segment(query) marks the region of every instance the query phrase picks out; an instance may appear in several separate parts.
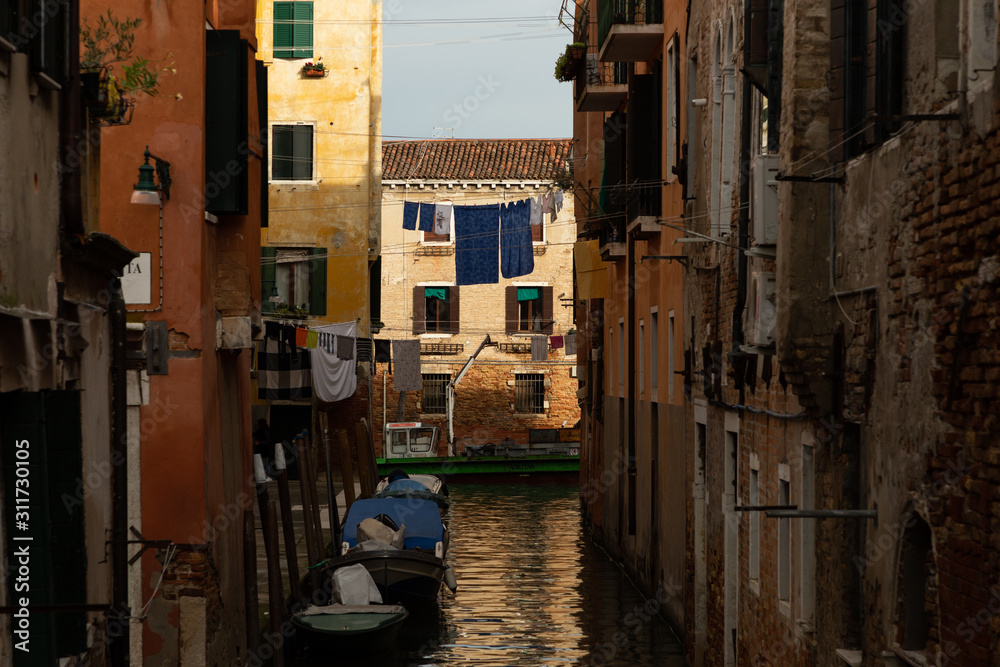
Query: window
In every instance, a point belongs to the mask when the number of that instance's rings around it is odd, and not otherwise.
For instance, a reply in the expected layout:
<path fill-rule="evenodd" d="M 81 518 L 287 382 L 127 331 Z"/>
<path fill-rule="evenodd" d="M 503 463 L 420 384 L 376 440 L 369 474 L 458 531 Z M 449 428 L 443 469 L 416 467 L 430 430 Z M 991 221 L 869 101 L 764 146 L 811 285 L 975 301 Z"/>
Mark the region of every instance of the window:
<path fill-rule="evenodd" d="M 654 401 L 658 397 L 656 395 L 658 384 L 658 310 L 652 309 L 650 315 L 650 375 L 651 397 Z"/>
<path fill-rule="evenodd" d="M 313 2 L 297 2 L 274 2 L 274 58 L 313 58 Z"/>
<path fill-rule="evenodd" d="M 903 114 L 903 79 L 905 75 L 905 31 L 910 17 L 902 0 L 836 0 L 831 7 L 831 104 L 837 112 L 831 114 L 830 134 L 831 158 L 836 161 L 846 160 L 883 141 L 900 127 L 899 122 L 887 122 L 886 116 Z M 871 120 L 875 116 L 882 116 L 882 120 Z M 869 11 L 873 3 L 875 11 Z"/>
<path fill-rule="evenodd" d="M 266 313 L 273 312 L 276 307 L 299 308 L 314 316 L 326 314 L 327 248 L 282 248 L 266 247 L 261 250 L 262 311 Z"/>
<path fill-rule="evenodd" d="M 787 604 L 790 602 L 791 577 L 790 568 L 791 563 L 790 554 L 790 518 L 781 516 L 778 520 L 778 593 L 779 600 Z M 779 479 L 778 486 L 778 504 L 784 506 L 789 505 L 789 481 Z"/>
<path fill-rule="evenodd" d="M 814 623 L 815 597 L 815 519 L 800 519 L 799 524 L 801 540 L 799 572 L 801 597 L 799 607 L 799 619 L 806 626 L 811 629 Z M 805 509 L 815 509 L 814 449 L 810 444 L 803 444 L 802 448 L 800 508 Z"/>
<path fill-rule="evenodd" d="M 759 511 L 749 511 L 749 573 L 748 577 L 751 583 L 759 585 L 760 515 Z M 753 468 L 750 473 L 750 495 L 749 502 L 752 507 L 760 506 L 759 481 L 759 471 Z"/>
<path fill-rule="evenodd" d="M 617 347 L 618 367 L 618 377 L 619 395 L 624 397 L 625 373 L 625 353 L 624 318 L 619 318 L 618 327 Z"/>
<path fill-rule="evenodd" d="M 547 213 L 543 212 L 541 218 L 541 222 L 537 225 L 531 225 L 532 243 L 543 243 L 544 241 L 545 220 Z"/>
<path fill-rule="evenodd" d="M 906 527 L 903 533 L 899 564 L 898 637 L 899 645 L 903 650 L 923 652 L 927 646 L 930 624 L 926 607 L 928 571 L 933 568 L 932 538 L 929 526 L 918 514 L 914 513 L 907 517 L 904 523 Z"/>
<path fill-rule="evenodd" d="M 272 124 L 271 167 L 271 181 L 315 181 L 314 168 L 314 128 L 312 124 L 298 123 L 296 124 Z"/>
<path fill-rule="evenodd" d="M 414 333 L 427 333 L 450 334 L 458 333 L 460 328 L 459 293 L 459 286 L 426 285 L 414 287 Z"/>
<path fill-rule="evenodd" d="M 434 431 L 430 428 L 410 429 L 410 452 L 427 452 L 431 450 L 432 443 L 434 442 Z"/>
<path fill-rule="evenodd" d="M 432 232 L 422 232 L 422 242 L 426 244 L 446 244 L 451 243 L 453 239 L 454 221 L 453 209 L 449 206 L 448 208 L 441 207 L 437 207 L 435 212 L 436 226 L 439 215 L 443 215 L 443 211 L 449 211 L 449 219 L 447 222 L 447 233 L 439 234 Z M 450 204 L 450 202 L 438 202 L 445 204 Z"/>
<path fill-rule="evenodd" d="M 423 386 L 421 402 L 421 412 L 435 414 L 446 414 L 446 388 L 450 378 L 450 374 L 422 374 Z"/>
<path fill-rule="evenodd" d="M 544 398 L 545 394 L 543 374 L 515 374 L 515 412 L 523 414 L 539 414 L 544 413 Z"/>
<path fill-rule="evenodd" d="M 406 430 L 395 430 L 391 432 L 390 450 L 390 454 L 403 457 L 406 456 L 408 447 Z"/>
<path fill-rule="evenodd" d="M 516 285 L 506 287 L 506 334 L 533 332 L 551 333 L 553 329 L 552 304 L 552 288 L 547 286 L 527 285 Z"/>
<path fill-rule="evenodd" d="M 640 396 L 644 396 L 645 392 L 645 325 L 644 320 L 640 319 L 638 331 L 638 349 L 639 361 L 638 365 L 639 379 L 639 392 Z"/>
<path fill-rule="evenodd" d="M 667 368 L 668 400 L 673 402 L 674 392 L 675 367 L 674 360 L 675 330 L 675 320 L 673 311 L 668 311 L 668 324 L 667 359 L 668 363 Z"/>
<path fill-rule="evenodd" d="M 679 165 L 678 142 L 680 120 L 679 115 L 679 97 L 677 89 L 679 78 L 679 67 L 677 55 L 677 38 L 673 37 L 668 45 L 666 59 L 666 93 L 667 97 L 666 132 L 666 181 L 671 182 L 676 181 L 677 175 L 673 168 Z"/>

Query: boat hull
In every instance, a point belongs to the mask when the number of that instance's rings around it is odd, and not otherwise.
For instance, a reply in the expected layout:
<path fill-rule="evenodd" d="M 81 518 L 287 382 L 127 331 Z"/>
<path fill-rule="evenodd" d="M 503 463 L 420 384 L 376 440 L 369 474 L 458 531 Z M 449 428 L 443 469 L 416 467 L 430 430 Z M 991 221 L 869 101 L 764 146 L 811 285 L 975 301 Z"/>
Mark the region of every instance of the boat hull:
<path fill-rule="evenodd" d="M 436 601 L 447 567 L 443 560 L 430 554 L 411 550 L 385 550 L 383 551 L 363 551 L 346 554 L 330 561 L 326 568 L 330 570 L 349 565 L 363 564 L 375 582 L 386 604 L 424 603 Z"/>
<path fill-rule="evenodd" d="M 387 607 L 377 607 L 386 610 L 378 612 L 370 611 L 354 613 L 322 614 L 297 614 L 292 617 L 292 622 L 310 648 L 356 655 L 383 652 L 394 648 L 399 631 L 409 614 L 401 605 L 392 610 Z"/>

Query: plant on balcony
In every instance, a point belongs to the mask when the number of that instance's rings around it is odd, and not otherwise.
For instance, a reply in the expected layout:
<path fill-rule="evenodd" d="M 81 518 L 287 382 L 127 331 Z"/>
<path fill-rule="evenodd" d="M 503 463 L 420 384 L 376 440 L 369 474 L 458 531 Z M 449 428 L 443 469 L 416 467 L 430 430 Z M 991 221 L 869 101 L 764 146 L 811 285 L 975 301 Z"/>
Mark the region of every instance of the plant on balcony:
<path fill-rule="evenodd" d="M 556 61 L 554 76 L 558 81 L 572 81 L 575 77 L 579 69 L 581 63 L 584 59 L 586 51 L 586 44 L 581 42 L 575 42 L 566 46 L 564 53 L 559 56 Z"/>
<path fill-rule="evenodd" d="M 85 18 L 80 29 L 80 37 L 83 50 L 80 64 L 82 93 L 84 102 L 92 116 L 100 118 L 107 124 L 123 123 L 130 116 L 136 94 L 157 95 L 160 71 L 154 62 L 140 56 L 133 56 L 136 29 L 143 20 L 139 18 L 128 18 L 118 19 L 110 9 L 105 14 L 99 15 L 93 27 Z"/>
<path fill-rule="evenodd" d="M 319 57 L 315 62 L 311 61 L 305 63 L 302 68 L 302 73 L 304 76 L 319 77 L 323 77 L 326 73 L 325 64 L 321 62 L 323 58 Z"/>

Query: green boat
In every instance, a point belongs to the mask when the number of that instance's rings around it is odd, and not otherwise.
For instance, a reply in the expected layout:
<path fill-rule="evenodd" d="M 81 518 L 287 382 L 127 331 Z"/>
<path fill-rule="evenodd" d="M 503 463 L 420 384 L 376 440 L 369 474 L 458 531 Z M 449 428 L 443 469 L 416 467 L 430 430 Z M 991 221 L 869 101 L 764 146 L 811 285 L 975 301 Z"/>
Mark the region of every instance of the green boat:
<path fill-rule="evenodd" d="M 376 459 L 379 475 L 385 477 L 398 468 L 409 475 L 436 475 L 448 484 L 459 483 L 576 482 L 579 477 L 579 446 L 577 429 L 529 429 L 527 445 L 509 442 L 499 444 L 466 445 L 460 456 L 434 456 L 438 450 L 438 427 L 416 422 L 399 422 L 386 424 L 386 439 L 389 457 Z"/>

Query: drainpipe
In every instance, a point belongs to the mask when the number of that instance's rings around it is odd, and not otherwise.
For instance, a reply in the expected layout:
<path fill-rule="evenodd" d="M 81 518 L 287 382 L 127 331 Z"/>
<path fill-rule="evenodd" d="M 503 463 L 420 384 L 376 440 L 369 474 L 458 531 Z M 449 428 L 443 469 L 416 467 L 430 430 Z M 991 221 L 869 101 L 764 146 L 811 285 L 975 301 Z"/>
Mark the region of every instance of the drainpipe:
<path fill-rule="evenodd" d="M 112 351 L 112 430 L 111 437 L 112 489 L 113 498 L 112 507 L 112 613 L 116 617 L 110 620 L 117 621 L 118 636 L 111 636 L 110 652 L 112 667 L 126 667 L 129 663 L 129 631 L 127 543 L 128 510 L 127 475 L 127 417 L 126 318 L 126 308 L 119 281 L 116 277 L 112 284 L 109 310 Z"/>

